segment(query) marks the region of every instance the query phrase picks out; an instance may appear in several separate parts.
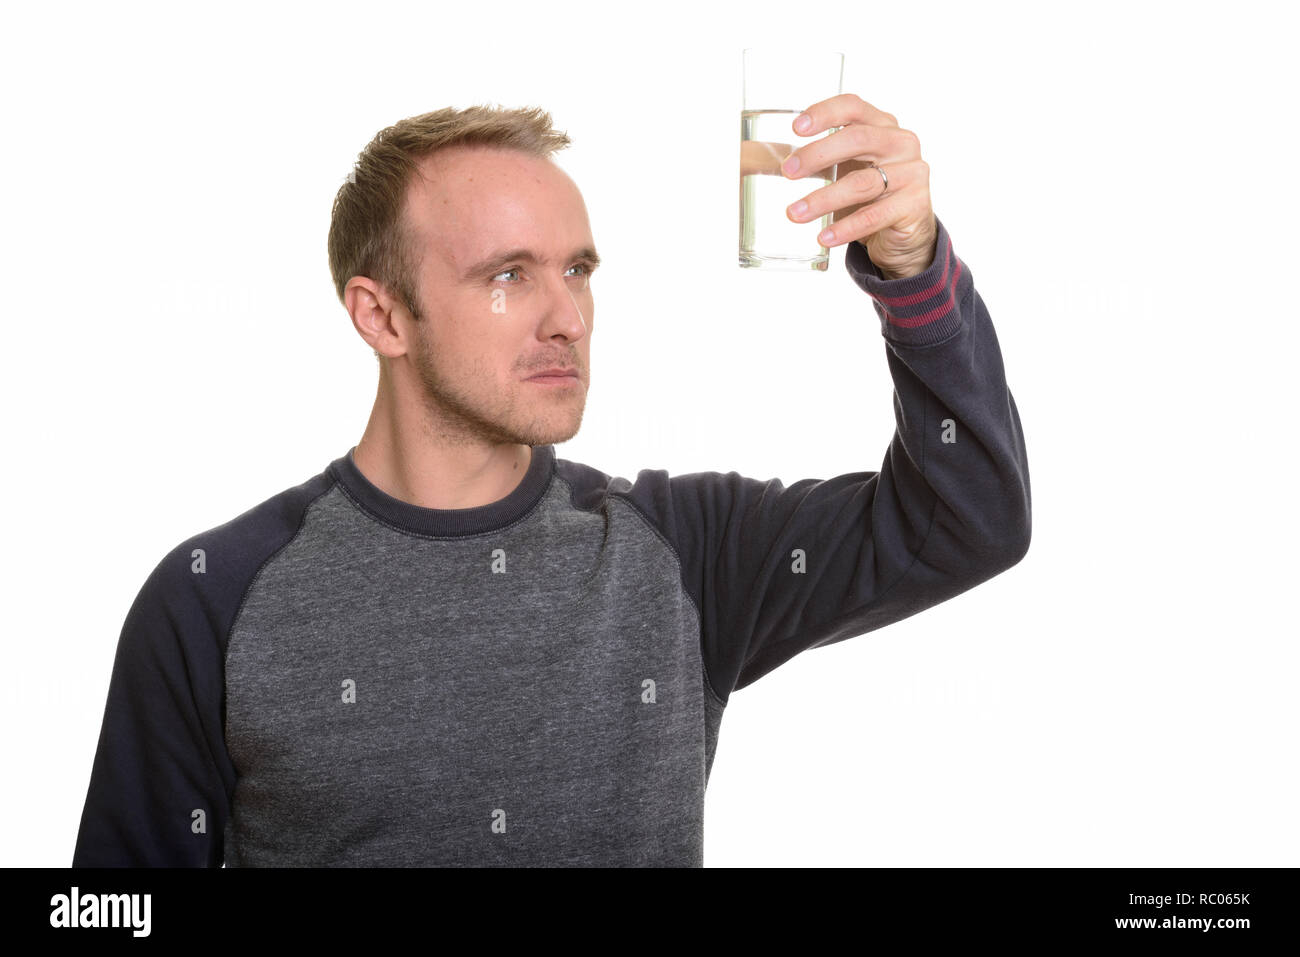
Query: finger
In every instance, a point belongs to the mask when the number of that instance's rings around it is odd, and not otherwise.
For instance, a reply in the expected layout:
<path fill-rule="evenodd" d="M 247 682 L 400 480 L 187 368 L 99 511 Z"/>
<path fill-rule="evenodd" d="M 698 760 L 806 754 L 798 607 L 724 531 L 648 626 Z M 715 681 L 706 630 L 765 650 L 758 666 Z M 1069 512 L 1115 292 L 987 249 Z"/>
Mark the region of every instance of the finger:
<path fill-rule="evenodd" d="M 921 157 L 919 140 L 913 132 L 896 127 L 855 124 L 840 129 L 821 139 L 798 148 L 782 165 L 782 171 L 788 178 L 799 178 L 846 160 L 872 161 L 879 165 L 909 161 Z"/>
<path fill-rule="evenodd" d="M 811 118 L 811 125 L 806 129 L 791 125 L 795 132 L 801 135 L 813 135 L 830 128 L 862 123 L 880 126 L 898 126 L 897 118 L 879 109 L 855 94 L 843 93 L 812 104 L 794 121 L 795 125 L 804 114 Z"/>
<path fill-rule="evenodd" d="M 924 208 L 928 202 L 927 194 L 919 194 L 915 191 L 893 193 L 892 188 L 890 193 L 871 203 L 862 206 L 845 218 L 837 218 L 831 227 L 823 230 L 817 239 L 823 246 L 832 247 L 856 240 L 863 240 L 867 237 L 903 220 L 908 214 L 915 215 L 918 207 Z"/>
<path fill-rule="evenodd" d="M 797 202 L 788 207 L 786 216 L 795 222 L 808 222 L 830 213 L 834 213 L 836 222 L 846 218 L 862 206 L 880 200 L 882 196 L 895 194 L 922 180 L 928 184 L 928 164 L 918 160 L 908 163 L 890 164 L 886 167 L 859 168 L 838 177 L 834 182 L 812 192 L 798 201 L 807 204 L 802 211 L 796 212 Z M 881 175 L 880 169 L 885 168 L 885 176 Z"/>

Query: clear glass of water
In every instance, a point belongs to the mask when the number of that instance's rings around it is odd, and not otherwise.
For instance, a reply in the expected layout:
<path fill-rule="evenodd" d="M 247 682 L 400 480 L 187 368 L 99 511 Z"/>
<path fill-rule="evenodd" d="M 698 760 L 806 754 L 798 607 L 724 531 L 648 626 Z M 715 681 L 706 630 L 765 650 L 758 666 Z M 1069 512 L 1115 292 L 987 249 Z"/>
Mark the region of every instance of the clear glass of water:
<path fill-rule="evenodd" d="M 832 219 L 829 213 L 815 220 L 796 224 L 785 214 L 789 205 L 835 179 L 835 165 L 791 180 L 780 171 L 781 164 L 796 149 L 836 131 L 834 127 L 810 138 L 797 135 L 791 127 L 794 120 L 806 107 L 842 92 L 843 54 L 827 52 L 802 53 L 775 48 L 743 50 L 743 98 L 741 118 L 740 214 L 739 265 L 749 268 L 826 271 L 830 252 L 816 238 Z"/>

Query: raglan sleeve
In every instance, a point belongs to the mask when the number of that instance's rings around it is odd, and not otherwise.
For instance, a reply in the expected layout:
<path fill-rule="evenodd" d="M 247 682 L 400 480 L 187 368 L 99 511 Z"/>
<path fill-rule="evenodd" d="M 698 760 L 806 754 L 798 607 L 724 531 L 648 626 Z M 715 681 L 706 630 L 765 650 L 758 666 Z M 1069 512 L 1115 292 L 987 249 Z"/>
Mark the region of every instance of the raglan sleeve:
<path fill-rule="evenodd" d="M 1031 500 L 1027 457 L 1018 410 L 1008 386 L 999 345 L 988 311 L 965 263 L 956 256 L 946 227 L 938 217 L 934 260 L 927 270 L 913 277 L 886 280 L 857 241 L 847 244 L 845 265 L 854 282 L 869 295 L 880 324 L 893 391 L 896 426 L 878 469 L 785 484 L 714 472 L 679 475 L 642 486 L 640 504 L 677 551 L 685 586 L 699 609 L 704 672 L 714 696 L 725 704 L 732 691 L 745 687 L 804 650 L 824 646 L 878 629 L 956 596 L 1018 563 L 1028 550 L 1031 531 Z M 836 415 L 836 410 L 817 410 L 818 417 Z"/>
<path fill-rule="evenodd" d="M 236 775 L 224 746 L 223 716 L 224 654 L 213 615 L 193 582 L 190 563 L 203 560 L 184 543 L 169 553 L 148 577 L 129 610 L 118 639 L 102 721 L 72 861 L 72 867 L 222 867 L 223 835 Z"/>

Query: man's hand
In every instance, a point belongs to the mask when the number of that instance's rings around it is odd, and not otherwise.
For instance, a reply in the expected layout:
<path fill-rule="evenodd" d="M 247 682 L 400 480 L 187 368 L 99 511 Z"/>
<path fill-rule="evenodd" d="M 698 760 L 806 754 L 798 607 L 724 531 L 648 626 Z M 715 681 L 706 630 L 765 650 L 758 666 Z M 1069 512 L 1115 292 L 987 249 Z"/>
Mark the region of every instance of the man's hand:
<path fill-rule="evenodd" d="M 886 278 L 904 278 L 922 273 L 933 263 L 937 242 L 937 229 L 929 193 L 929 165 L 921 158 L 919 138 L 909 130 L 900 129 L 894 116 L 880 110 L 853 94 L 841 94 L 814 104 L 794 120 L 794 132 L 807 137 L 834 127 L 842 127 L 824 138 L 796 149 L 779 168 L 784 175 L 794 180 L 839 164 L 835 181 L 801 198 L 807 208 L 796 212 L 797 202 L 786 211 L 794 222 L 807 222 L 832 213 L 832 238 L 823 233 L 818 240 L 829 247 L 853 240 L 862 244 Z M 888 190 L 879 171 L 867 165 L 869 161 L 886 170 Z M 798 123 L 806 116 L 811 120 L 804 129 Z"/>

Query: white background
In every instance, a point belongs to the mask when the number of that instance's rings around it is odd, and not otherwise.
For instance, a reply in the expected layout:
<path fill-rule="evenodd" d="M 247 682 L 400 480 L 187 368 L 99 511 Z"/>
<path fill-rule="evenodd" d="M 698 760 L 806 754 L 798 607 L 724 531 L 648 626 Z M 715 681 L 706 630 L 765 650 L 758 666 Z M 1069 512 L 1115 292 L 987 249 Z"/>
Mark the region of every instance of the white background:
<path fill-rule="evenodd" d="M 787 481 L 879 468 L 895 424 L 879 318 L 834 249 L 827 274 L 776 275 L 737 268 L 735 184 L 741 48 L 773 42 L 844 51 L 845 86 L 919 134 L 935 205 L 993 318 L 1026 435 L 1033 494 L 1033 542 L 1023 562 L 978 588 L 888 628 L 799 656 L 731 698 L 706 801 L 706 865 L 1298 865 L 1295 556 L 1296 165 L 1291 37 L 1277 3 L 836 3 L 808 9 L 791 4 L 265 4 L 25 5 L 7 13 L 3 82 L 4 472 L 3 864 L 65 866 L 72 855 L 119 629 L 144 578 L 171 547 L 314 475 L 360 439 L 375 393 L 375 361 L 333 294 L 325 253 L 331 201 L 361 147 L 383 126 L 414 113 L 477 102 L 544 106 L 575 143 L 557 158 L 583 189 L 600 253 L 590 395 L 583 429 L 558 454 L 628 478 L 642 468 L 730 471 Z"/>

